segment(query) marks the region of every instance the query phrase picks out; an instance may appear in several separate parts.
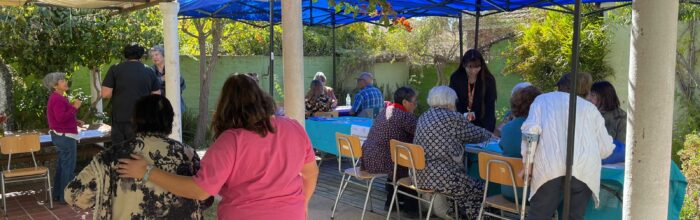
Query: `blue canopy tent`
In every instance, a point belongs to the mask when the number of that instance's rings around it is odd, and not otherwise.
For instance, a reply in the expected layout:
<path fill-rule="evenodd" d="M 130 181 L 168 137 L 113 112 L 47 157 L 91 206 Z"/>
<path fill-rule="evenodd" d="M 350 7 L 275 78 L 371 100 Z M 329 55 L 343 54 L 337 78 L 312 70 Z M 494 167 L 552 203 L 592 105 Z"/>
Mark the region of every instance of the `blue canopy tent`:
<path fill-rule="evenodd" d="M 391 5 L 393 10 L 397 12 L 396 16 L 407 18 L 429 16 L 438 16 L 460 18 L 460 56 L 462 52 L 462 13 L 476 17 L 474 49 L 478 47 L 479 17 L 531 7 L 571 14 L 574 16 L 572 54 L 572 78 L 577 79 L 578 70 L 580 31 L 580 17 L 599 13 L 608 10 L 631 5 L 631 0 L 387 0 Z M 281 10 L 280 3 L 268 0 L 180 0 L 181 6 L 180 15 L 189 18 L 209 17 L 216 18 L 227 18 L 243 22 L 254 21 L 266 21 L 272 24 L 281 22 Z M 377 23 L 379 16 L 370 16 L 367 12 L 361 10 L 367 7 L 367 2 L 359 0 L 349 0 L 348 2 L 358 4 L 361 11 L 356 15 L 336 12 L 334 8 L 329 6 L 327 0 L 302 0 L 302 20 L 305 25 L 326 26 L 334 28 L 357 22 Z M 576 111 L 576 95 L 571 92 L 569 107 L 569 122 L 568 126 L 566 174 L 565 188 L 570 188 L 571 180 L 571 169 L 573 162 L 573 153 Z M 586 14 L 581 14 L 581 3 L 605 3 L 607 2 L 626 2 L 616 6 L 605 8 Z M 570 199 L 570 192 L 565 190 L 563 218 L 568 219 Z M 577 80 L 572 80 L 571 88 L 576 88 Z M 335 68 L 335 51 L 332 56 Z M 335 50 L 335 37 L 333 37 L 334 49 Z M 334 83 L 336 78 L 334 73 Z"/>
<path fill-rule="evenodd" d="M 478 48 L 479 26 L 480 17 L 517 10 L 528 7 L 534 7 L 568 13 L 573 13 L 574 10 L 564 5 L 575 3 L 574 0 L 388 0 L 396 14 L 395 16 L 409 18 L 415 17 L 436 16 L 459 18 L 459 45 L 460 57 L 463 53 L 462 13 L 476 17 L 474 48 Z M 199 18 L 203 17 L 218 18 L 226 18 L 250 24 L 259 27 L 264 27 L 252 22 L 267 22 L 272 25 L 281 22 L 281 4 L 279 0 L 180 0 L 180 16 L 187 18 Z M 368 1 L 356 0 L 347 1 L 358 5 L 360 9 L 357 14 L 346 14 L 342 12 L 336 12 L 335 8 L 329 5 L 327 0 L 302 0 L 302 21 L 305 26 L 324 26 L 333 28 L 333 86 L 337 84 L 335 66 L 336 57 L 335 48 L 335 28 L 358 22 L 364 22 L 381 25 L 379 21 L 381 16 L 372 15 L 366 11 Z M 269 72 L 270 76 L 274 75 L 273 69 L 274 59 L 272 38 L 270 38 L 270 63 Z M 583 3 L 598 3 L 626 1 L 630 0 L 584 0 Z M 271 36 L 274 30 L 269 25 Z M 270 84 L 272 84 L 272 77 L 270 77 Z M 612 8 L 625 6 L 626 4 Z"/>

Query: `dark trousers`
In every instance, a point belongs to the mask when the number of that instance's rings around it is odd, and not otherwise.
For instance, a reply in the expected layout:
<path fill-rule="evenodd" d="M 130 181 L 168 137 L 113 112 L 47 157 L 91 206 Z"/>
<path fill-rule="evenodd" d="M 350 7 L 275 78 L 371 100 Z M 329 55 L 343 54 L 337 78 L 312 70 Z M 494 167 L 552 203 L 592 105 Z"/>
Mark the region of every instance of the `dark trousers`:
<path fill-rule="evenodd" d="M 419 209 L 418 204 L 418 200 L 401 194 L 397 193 L 397 198 L 400 204 L 400 210 L 404 212 L 417 212 Z M 394 187 L 391 183 L 393 178 L 392 174 L 389 174 L 385 186 L 387 193 L 385 204 L 385 208 L 389 206 L 394 192 Z M 397 169 L 397 179 L 400 179 L 404 177 L 408 177 L 408 168 L 403 167 L 399 166 Z M 416 191 L 405 187 L 400 186 L 399 189 L 404 192 L 408 192 L 416 196 L 418 195 Z M 393 210 L 395 211 L 396 207 L 394 206 Z"/>
<path fill-rule="evenodd" d="M 75 139 L 62 135 L 58 135 L 52 132 L 51 133 L 52 142 L 57 148 L 57 155 L 58 159 L 53 183 L 52 196 L 54 201 L 64 201 L 64 190 L 70 181 L 72 181 L 74 177 L 75 167 L 76 166 L 77 142 Z"/>
<path fill-rule="evenodd" d="M 133 126 L 130 122 L 119 122 L 113 121 L 112 123 L 111 132 L 111 136 L 112 144 L 113 146 L 123 144 L 121 143 L 132 138 L 135 137 Z"/>
<path fill-rule="evenodd" d="M 530 207 L 527 213 L 527 220 L 550 220 L 558 208 L 563 205 L 564 187 L 565 177 L 562 176 L 549 181 L 541 186 L 530 200 Z M 580 220 L 584 219 L 584 213 L 588 203 L 592 196 L 592 192 L 585 183 L 572 176 L 571 187 L 571 194 L 569 218 L 571 220 Z"/>

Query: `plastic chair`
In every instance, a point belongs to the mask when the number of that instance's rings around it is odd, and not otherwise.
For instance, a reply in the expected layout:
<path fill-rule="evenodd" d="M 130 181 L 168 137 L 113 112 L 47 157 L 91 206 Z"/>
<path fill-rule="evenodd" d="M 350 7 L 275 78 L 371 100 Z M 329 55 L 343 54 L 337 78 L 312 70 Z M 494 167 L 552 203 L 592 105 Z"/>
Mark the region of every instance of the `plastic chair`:
<path fill-rule="evenodd" d="M 340 134 L 342 133 L 336 133 L 336 137 L 338 152 L 338 167 L 339 171 L 342 175 L 338 193 L 331 214 L 331 219 L 333 219 L 339 201 L 349 183 L 367 189 L 361 219 L 364 219 L 365 214 L 368 202 L 370 203 L 370 208 L 372 212 L 374 211 L 372 207 L 371 196 L 372 184 L 377 177 L 386 177 L 388 174 L 373 174 L 362 170 L 357 164 L 362 154 L 359 136 Z M 342 158 L 344 157 L 351 159 L 352 168 L 344 169 L 342 167 Z M 354 178 L 364 182 L 358 182 L 351 180 Z"/>
<path fill-rule="evenodd" d="M 7 215 L 7 208 L 5 190 L 5 184 L 10 183 L 30 181 L 42 179 L 46 179 L 46 198 L 49 202 L 51 210 L 53 208 L 53 203 L 52 199 L 49 169 L 43 166 L 38 166 L 35 157 L 34 152 L 40 151 L 40 143 L 39 134 L 33 133 L 23 134 L 11 135 L 0 138 L 0 153 L 8 155 L 8 164 L 6 170 L 2 171 L 2 175 L 0 175 L 0 181 L 2 192 L 2 200 L 4 213 Z M 18 154 L 21 153 L 31 153 L 34 165 L 33 167 L 14 169 L 11 168 L 11 160 L 13 154 Z"/>
<path fill-rule="evenodd" d="M 399 202 L 397 198 L 397 193 L 425 202 L 429 203 L 426 219 L 429 220 L 430 218 L 435 198 L 438 193 L 453 200 L 455 209 L 454 218 L 458 219 L 458 209 L 457 201 L 451 196 L 443 193 L 439 193 L 431 189 L 424 189 L 417 186 L 416 174 L 418 170 L 424 170 L 426 165 L 424 149 L 418 145 L 401 142 L 397 140 L 391 139 L 390 144 L 391 158 L 394 163 L 393 181 L 394 191 L 391 202 L 390 204 L 395 204 L 397 208 L 397 213 L 400 217 Z M 409 168 L 409 177 L 405 177 L 397 180 L 396 173 L 399 165 Z M 416 191 L 419 195 L 417 196 L 399 189 L 399 185 Z M 389 220 L 392 211 L 393 205 L 390 205 L 389 208 L 386 219 Z M 422 198 L 421 194 L 430 193 L 429 199 Z M 419 201 L 419 213 L 422 213 L 422 206 Z M 420 215 L 418 219 L 422 219 Z"/>
<path fill-rule="evenodd" d="M 526 204 L 519 202 L 519 198 L 525 197 L 526 195 L 519 197 L 515 187 L 524 187 L 524 180 L 516 175 L 523 170 L 522 159 L 502 156 L 485 152 L 478 153 L 479 171 L 480 177 L 486 181 L 482 203 L 479 211 L 479 215 L 477 219 L 482 219 L 483 215 L 487 215 L 501 219 L 510 219 L 503 216 L 485 210 L 486 207 L 490 207 L 516 214 L 524 217 L 524 209 L 521 209 L 521 205 Z M 490 183 L 495 183 L 507 186 L 513 186 L 513 192 L 515 196 L 515 202 L 508 201 L 502 194 L 487 197 L 487 194 Z"/>

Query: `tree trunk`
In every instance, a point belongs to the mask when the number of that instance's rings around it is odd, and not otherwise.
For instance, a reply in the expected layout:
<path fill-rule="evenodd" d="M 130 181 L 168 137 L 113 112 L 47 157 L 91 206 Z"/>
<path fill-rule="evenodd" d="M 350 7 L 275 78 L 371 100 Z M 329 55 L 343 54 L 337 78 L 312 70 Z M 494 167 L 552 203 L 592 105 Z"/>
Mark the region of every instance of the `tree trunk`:
<path fill-rule="evenodd" d="M 437 79 L 436 86 L 446 85 L 445 84 L 444 69 L 445 64 L 440 62 L 436 62 L 435 64 L 436 70 Z"/>
<path fill-rule="evenodd" d="M 207 33 L 204 32 L 204 23 L 197 20 L 195 20 L 195 26 L 198 32 L 198 41 L 200 53 L 199 59 L 200 79 L 199 112 L 197 123 L 197 128 L 194 141 L 195 147 L 202 147 L 205 143 L 207 131 L 209 127 L 210 121 L 208 105 L 209 105 L 208 99 L 211 85 L 212 76 L 219 59 L 219 48 L 222 36 L 223 22 L 221 19 L 214 19 L 212 29 Z M 210 58 L 207 57 L 207 39 L 210 34 L 212 37 L 212 49 Z"/>
<path fill-rule="evenodd" d="M 84 116 L 81 120 L 87 123 L 92 123 L 92 121 L 86 121 L 90 116 L 94 116 L 98 113 L 103 113 L 103 104 L 101 94 L 101 79 L 100 74 L 99 67 L 90 67 L 90 85 L 91 103 L 88 107 L 90 108 L 88 114 Z M 97 119 L 96 123 L 102 123 L 102 119 Z"/>
<path fill-rule="evenodd" d="M 13 130 L 14 126 L 13 122 L 13 118 L 11 117 L 13 109 L 14 104 L 13 99 L 12 88 L 13 84 L 12 79 L 12 75 L 9 67 L 0 60 L 0 113 L 3 113 L 9 117 L 4 125 L 7 130 Z"/>

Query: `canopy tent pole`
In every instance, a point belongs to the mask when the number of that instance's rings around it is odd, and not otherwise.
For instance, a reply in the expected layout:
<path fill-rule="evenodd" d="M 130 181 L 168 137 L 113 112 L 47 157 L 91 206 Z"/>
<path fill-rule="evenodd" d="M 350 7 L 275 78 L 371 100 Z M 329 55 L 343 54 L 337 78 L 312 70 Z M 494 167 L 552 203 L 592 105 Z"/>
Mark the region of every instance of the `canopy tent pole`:
<path fill-rule="evenodd" d="M 672 141 L 676 61 L 679 1 L 634 0 L 632 4 L 631 34 L 630 49 L 628 90 L 629 108 L 627 112 L 627 127 L 624 184 L 622 214 L 622 219 L 668 219 L 670 170 L 672 149 L 670 145 Z"/>
<path fill-rule="evenodd" d="M 474 49 L 478 49 L 479 41 L 478 43 L 479 38 L 480 20 L 481 15 L 480 10 L 481 10 L 480 6 L 481 2 L 480 0 L 477 0 L 477 4 L 475 16 L 475 24 L 474 43 Z"/>
<path fill-rule="evenodd" d="M 269 59 L 269 65 L 268 69 L 269 81 L 269 93 L 274 99 L 274 55 L 274 14 L 274 4 L 275 0 L 269 0 L 269 54 L 270 52 Z"/>
<path fill-rule="evenodd" d="M 301 5 L 301 0 L 283 0 L 282 3 L 282 22 L 283 34 L 282 47 L 283 59 L 284 99 L 284 107 L 285 115 L 298 121 L 303 127 L 305 122 L 304 89 L 304 72 L 303 33 L 303 27 Z"/>
<path fill-rule="evenodd" d="M 463 14 L 460 10 L 459 17 L 458 31 L 459 33 L 459 48 L 460 54 L 459 52 L 460 61 L 464 53 L 463 50 Z"/>
<path fill-rule="evenodd" d="M 332 83 L 333 89 L 337 89 L 337 78 L 336 57 L 336 48 L 336 18 L 335 13 L 334 11 L 331 17 L 332 23 L 331 29 L 332 27 L 332 67 L 333 65 L 332 73 L 333 79 Z"/>
<path fill-rule="evenodd" d="M 577 95 L 578 73 L 580 32 L 580 26 L 581 12 L 580 10 L 581 0 L 576 0 L 575 2 L 573 16 L 574 16 L 571 65 L 572 65 L 571 78 L 569 96 L 568 128 L 567 135 L 567 140 L 566 173 L 564 185 L 564 195 L 563 220 L 569 220 L 571 193 L 572 170 L 574 151 L 576 119 Z"/>
<path fill-rule="evenodd" d="M 313 1 L 309 1 L 309 5 L 310 5 L 309 10 L 309 14 L 310 16 L 309 15 L 310 25 L 308 26 L 312 26 L 314 25 L 313 8 L 313 2 L 316 0 L 311 0 Z"/>
<path fill-rule="evenodd" d="M 180 80 L 181 76 L 180 72 L 179 53 L 178 24 L 178 14 L 180 6 L 176 0 L 172 2 L 161 2 L 159 5 L 163 18 L 163 26 L 164 48 L 167 55 L 164 56 L 166 74 L 165 75 L 166 98 L 170 101 L 174 112 L 174 117 L 172 127 L 172 131 L 169 137 L 178 141 L 182 141 L 181 102 Z"/>

